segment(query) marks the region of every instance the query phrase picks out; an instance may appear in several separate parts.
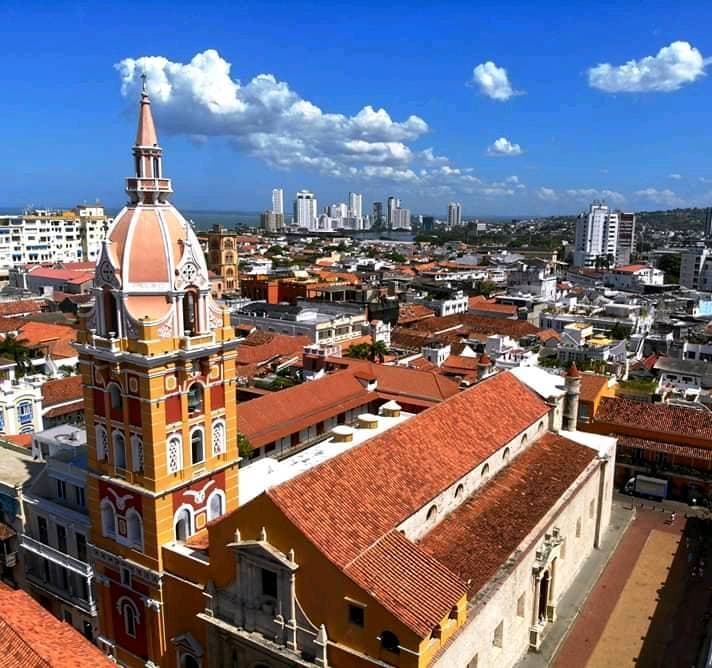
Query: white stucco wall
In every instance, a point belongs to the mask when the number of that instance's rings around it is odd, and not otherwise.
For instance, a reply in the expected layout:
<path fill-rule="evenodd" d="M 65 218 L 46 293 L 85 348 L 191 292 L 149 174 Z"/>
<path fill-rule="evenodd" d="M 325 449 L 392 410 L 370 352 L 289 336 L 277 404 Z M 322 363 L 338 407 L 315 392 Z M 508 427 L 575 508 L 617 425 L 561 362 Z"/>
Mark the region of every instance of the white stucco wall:
<path fill-rule="evenodd" d="M 513 665 L 529 650 L 530 630 L 535 619 L 535 584 L 534 569 L 537 550 L 544 544 L 544 535 L 558 528 L 564 542 L 552 551 L 550 558 L 555 560 L 553 569 L 552 600 L 555 605 L 574 580 L 581 566 L 593 550 L 599 509 L 598 499 L 601 480 L 601 461 L 596 458 L 520 546 L 522 556 L 514 569 L 498 582 L 496 577 L 471 601 L 467 624 L 433 665 L 439 668 L 466 667 L 477 657 L 477 667 L 505 668 Z M 600 511 L 601 535 L 609 523 L 612 490 L 613 459 L 605 465 L 604 490 Z M 494 633 L 499 623 L 503 623 L 503 641 L 501 649 L 493 644 Z M 524 615 L 517 615 L 518 600 L 524 594 Z M 580 536 L 575 534 L 580 520 Z"/>

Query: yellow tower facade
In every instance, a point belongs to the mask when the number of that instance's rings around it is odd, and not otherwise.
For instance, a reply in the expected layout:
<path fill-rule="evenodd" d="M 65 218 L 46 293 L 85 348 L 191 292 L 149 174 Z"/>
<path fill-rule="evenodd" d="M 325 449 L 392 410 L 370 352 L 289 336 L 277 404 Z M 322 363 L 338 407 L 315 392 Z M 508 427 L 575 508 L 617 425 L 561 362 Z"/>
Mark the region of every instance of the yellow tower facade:
<path fill-rule="evenodd" d="M 97 266 L 93 307 L 82 315 L 82 326 L 77 343 L 83 377 L 88 447 L 88 489 L 97 595 L 100 613 L 100 644 L 121 663 L 130 666 L 170 665 L 169 639 L 165 637 L 162 546 L 172 543 L 189 551 L 190 539 L 211 521 L 238 507 L 238 460 L 235 389 L 236 340 L 227 311 L 213 303 L 204 255 L 192 227 L 167 199 L 172 191 L 170 179 L 165 177 L 148 95 L 144 89 L 141 98 L 137 137 L 133 150 L 135 174 L 127 179 L 128 202 L 109 228 Z"/>

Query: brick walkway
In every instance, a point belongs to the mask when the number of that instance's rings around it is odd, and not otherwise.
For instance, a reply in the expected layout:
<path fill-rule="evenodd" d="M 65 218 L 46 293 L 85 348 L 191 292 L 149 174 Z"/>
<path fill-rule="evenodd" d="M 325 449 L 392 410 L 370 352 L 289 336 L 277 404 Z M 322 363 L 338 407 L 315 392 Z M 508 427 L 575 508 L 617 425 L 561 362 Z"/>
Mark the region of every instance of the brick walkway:
<path fill-rule="evenodd" d="M 712 608 L 712 566 L 709 525 L 706 530 L 707 539 L 699 537 L 706 532 L 700 520 L 687 521 L 679 515 L 675 523 L 670 526 L 668 513 L 639 509 L 637 515 L 592 592 L 556 657 L 553 665 L 557 668 L 622 668 L 633 666 L 640 668 L 675 667 L 688 668 L 694 665 L 703 640 L 707 614 Z M 694 569 L 700 557 L 709 562 L 701 575 Z"/>

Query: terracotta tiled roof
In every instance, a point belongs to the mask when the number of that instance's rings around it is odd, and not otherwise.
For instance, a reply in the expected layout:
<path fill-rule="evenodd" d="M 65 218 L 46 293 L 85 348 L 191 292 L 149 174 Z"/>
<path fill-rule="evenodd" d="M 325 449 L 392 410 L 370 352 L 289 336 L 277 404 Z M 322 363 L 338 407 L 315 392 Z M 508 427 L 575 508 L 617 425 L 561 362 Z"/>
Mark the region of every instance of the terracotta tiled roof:
<path fill-rule="evenodd" d="M 595 416 L 596 422 L 644 429 L 653 432 L 667 433 L 697 438 L 712 439 L 712 414 L 707 411 L 660 403 L 652 403 L 642 402 L 621 398 L 604 397 L 601 401 Z"/>
<path fill-rule="evenodd" d="M 27 448 L 31 448 L 32 442 L 32 434 L 13 434 L 11 435 L 2 435 L 0 438 L 5 441 L 17 446 Z"/>
<path fill-rule="evenodd" d="M 16 301 L 0 302 L 0 317 L 5 317 L 21 315 L 38 312 L 42 311 L 45 304 L 44 300 L 18 300 Z"/>
<path fill-rule="evenodd" d="M 82 377 L 78 375 L 47 381 L 42 387 L 43 407 L 48 408 L 60 404 L 84 399 L 83 398 L 82 383 Z"/>
<path fill-rule="evenodd" d="M 77 353 L 71 344 L 76 340 L 76 330 L 70 326 L 41 322 L 28 321 L 24 323 L 17 338 L 29 346 L 46 346 L 51 356 L 56 359 L 76 357 Z"/>
<path fill-rule="evenodd" d="M 239 429 L 248 439 L 253 447 L 257 447 L 293 433 L 350 409 L 363 405 L 376 398 L 373 394 L 368 392 L 351 373 L 337 372 L 321 379 L 305 383 L 238 404 L 238 417 Z"/>
<path fill-rule="evenodd" d="M 298 529 L 335 564 L 346 570 L 402 522 L 443 490 L 547 413 L 548 406 L 509 372 L 493 376 L 473 387 L 279 486 L 265 492 Z M 386 606 L 393 599 L 399 600 L 399 591 L 413 585 L 399 580 L 411 578 L 420 571 L 406 562 L 400 564 L 393 577 L 379 579 L 379 587 L 386 587 L 387 591 L 376 590 L 374 594 Z M 373 584 L 361 570 L 349 573 L 360 585 L 368 589 Z M 398 617 L 420 634 L 423 626 L 412 623 L 404 610 Z M 434 594 L 424 589 L 421 595 L 426 603 Z M 423 623 L 430 623 L 430 616 Z"/>
<path fill-rule="evenodd" d="M 460 356 L 458 355 L 450 355 L 443 364 L 443 369 L 467 371 L 477 371 L 478 358 Z"/>
<path fill-rule="evenodd" d="M 648 265 L 644 264 L 633 264 L 616 267 L 613 272 L 620 273 L 634 273 L 642 270 L 652 268 Z"/>
<path fill-rule="evenodd" d="M 494 576 L 497 571 L 596 456 L 595 451 L 554 434 L 545 434 L 517 457 L 488 483 L 442 521 L 421 540 L 420 546 L 439 561 L 446 564 L 464 580 L 470 582 L 468 595 L 473 596 Z"/>
<path fill-rule="evenodd" d="M 607 376 L 585 373 L 580 375 L 581 381 L 580 399 L 586 401 L 594 401 L 601 391 L 608 387 L 609 379 Z"/>
<path fill-rule="evenodd" d="M 465 583 L 447 568 L 445 564 L 436 560 L 399 532 L 394 530 L 388 533 L 346 567 L 345 572 L 370 593 L 398 618 L 423 636 L 427 636 L 467 591 Z"/>
<path fill-rule="evenodd" d="M 5 668 L 94 668 L 109 667 L 115 665 L 107 659 L 101 651 L 87 640 L 71 626 L 56 618 L 22 590 L 14 591 L 3 585 L 0 588 L 0 667 Z"/>
<path fill-rule="evenodd" d="M 398 323 L 401 324 L 405 324 L 436 316 L 435 312 L 426 306 L 419 304 L 400 304 L 399 308 Z"/>
<path fill-rule="evenodd" d="M 624 436 L 618 436 L 618 446 L 620 446 L 636 448 L 656 452 L 660 452 L 706 461 L 712 461 L 712 449 L 672 444 L 653 440 Z"/>
<path fill-rule="evenodd" d="M 0 333 L 17 332 L 21 328 L 25 321 L 23 319 L 14 317 L 0 317 Z"/>
<path fill-rule="evenodd" d="M 502 318 L 481 316 L 466 314 L 457 314 L 449 316 L 437 317 L 420 321 L 411 326 L 414 330 L 425 331 L 434 333 L 456 328 L 464 335 L 471 333 L 491 335 L 497 334 L 511 336 L 515 338 L 538 333 L 539 329 L 527 321 Z"/>
<path fill-rule="evenodd" d="M 552 339 L 560 340 L 560 334 L 552 329 L 545 329 L 540 331 L 539 331 L 537 335 L 540 341 L 544 343 Z"/>
<path fill-rule="evenodd" d="M 244 342 L 239 345 L 237 352 L 237 364 L 254 364 L 267 361 L 276 357 L 298 354 L 310 341 L 308 336 L 293 336 L 275 333 L 266 333 L 258 330 L 249 334 Z"/>
<path fill-rule="evenodd" d="M 502 314 L 505 314 L 511 316 L 516 316 L 518 312 L 518 308 L 514 305 L 494 303 L 481 296 L 475 296 L 469 298 L 469 308 L 472 310 Z"/>

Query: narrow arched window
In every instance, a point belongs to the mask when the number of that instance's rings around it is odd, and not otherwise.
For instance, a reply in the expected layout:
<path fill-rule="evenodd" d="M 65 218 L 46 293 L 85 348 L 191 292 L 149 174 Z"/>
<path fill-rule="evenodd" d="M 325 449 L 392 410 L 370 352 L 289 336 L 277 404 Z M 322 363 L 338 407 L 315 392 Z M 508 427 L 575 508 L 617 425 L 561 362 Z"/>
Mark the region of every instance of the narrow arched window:
<path fill-rule="evenodd" d="M 426 517 L 427 521 L 434 521 L 437 516 L 438 510 L 437 505 L 432 505 L 429 509 Z"/>
<path fill-rule="evenodd" d="M 510 458 L 510 450 L 508 446 L 504 451 L 503 454 L 502 459 L 504 463 L 508 462 Z"/>
<path fill-rule="evenodd" d="M 108 500 L 103 500 L 101 503 L 101 509 L 102 531 L 103 535 L 109 537 L 114 537 L 116 533 L 116 514 L 113 506 Z"/>
<path fill-rule="evenodd" d="M 213 422 L 212 431 L 212 447 L 214 456 L 224 454 L 226 450 L 225 427 L 225 423 L 220 420 Z"/>
<path fill-rule="evenodd" d="M 222 493 L 217 491 L 212 493 L 208 500 L 208 511 L 207 513 L 209 521 L 220 517 L 224 511 L 224 501 Z"/>
<path fill-rule="evenodd" d="M 175 536 L 176 541 L 184 541 L 192 534 L 192 524 L 190 511 L 186 508 L 181 508 L 176 514 L 174 522 Z"/>
<path fill-rule="evenodd" d="M 125 439 L 122 433 L 115 431 L 113 435 L 114 445 L 114 463 L 116 468 L 126 469 L 126 452 Z"/>
<path fill-rule="evenodd" d="M 110 403 L 110 408 L 112 412 L 118 410 L 122 408 L 122 400 L 121 389 L 117 384 L 113 383 L 108 387 L 108 391 Z"/>
<path fill-rule="evenodd" d="M 137 611 L 133 604 L 126 600 L 121 607 L 124 626 L 124 630 L 127 636 L 134 638 L 136 637 L 136 632 L 138 616 Z"/>
<path fill-rule="evenodd" d="M 455 498 L 457 499 L 461 498 L 464 492 L 464 486 L 461 484 L 459 484 L 456 489 L 455 494 Z"/>
<path fill-rule="evenodd" d="M 195 290 L 188 290 L 184 293 L 183 300 L 183 326 L 188 335 L 193 336 L 198 332 L 198 297 Z"/>
<path fill-rule="evenodd" d="M 195 428 L 191 434 L 191 464 L 197 464 L 203 462 L 205 458 L 204 445 L 204 434 L 202 428 Z"/>
<path fill-rule="evenodd" d="M 102 425 L 97 425 L 95 429 L 96 441 L 96 446 L 97 460 L 101 462 L 108 460 L 109 451 L 108 434 L 106 429 Z"/>
<path fill-rule="evenodd" d="M 116 299 L 109 289 L 105 288 L 103 292 L 104 327 L 106 336 L 116 337 L 118 334 L 118 311 Z"/>
<path fill-rule="evenodd" d="M 193 383 L 188 390 L 188 410 L 190 414 L 203 413 L 203 387 L 198 383 Z"/>
<path fill-rule="evenodd" d="M 137 472 L 142 472 L 144 469 L 144 464 L 143 445 L 141 437 L 135 434 L 131 436 L 132 471 Z"/>
<path fill-rule="evenodd" d="M 131 509 L 127 514 L 126 518 L 127 522 L 127 535 L 130 546 L 135 547 L 141 550 L 143 549 L 143 531 L 141 518 L 135 510 Z"/>
<path fill-rule="evenodd" d="M 167 453 L 167 467 L 169 473 L 177 473 L 182 467 L 182 442 L 180 436 L 175 435 L 168 438 Z"/>
<path fill-rule="evenodd" d="M 481 475 L 482 479 L 486 479 L 489 475 L 489 464 L 486 463 L 483 467 L 482 470 Z"/>

